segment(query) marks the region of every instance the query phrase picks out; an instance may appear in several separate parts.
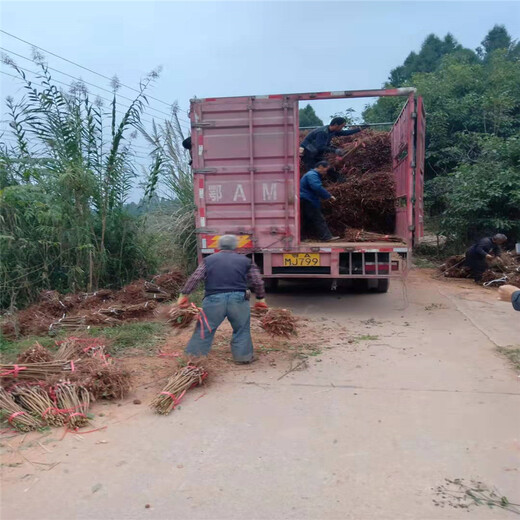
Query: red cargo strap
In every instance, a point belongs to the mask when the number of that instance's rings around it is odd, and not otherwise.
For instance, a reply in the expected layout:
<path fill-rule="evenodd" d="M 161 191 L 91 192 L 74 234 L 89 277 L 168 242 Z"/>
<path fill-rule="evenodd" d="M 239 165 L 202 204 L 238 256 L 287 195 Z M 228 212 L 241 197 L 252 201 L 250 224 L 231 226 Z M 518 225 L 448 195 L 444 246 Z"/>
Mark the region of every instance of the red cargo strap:
<path fill-rule="evenodd" d="M 204 326 L 204 322 L 211 334 L 212 330 L 209 324 L 207 317 L 202 308 L 199 308 L 193 303 L 191 304 L 193 308 L 198 310 L 198 313 L 197 318 L 199 322 L 200 326 L 200 329 L 201 339 L 205 339 Z"/>

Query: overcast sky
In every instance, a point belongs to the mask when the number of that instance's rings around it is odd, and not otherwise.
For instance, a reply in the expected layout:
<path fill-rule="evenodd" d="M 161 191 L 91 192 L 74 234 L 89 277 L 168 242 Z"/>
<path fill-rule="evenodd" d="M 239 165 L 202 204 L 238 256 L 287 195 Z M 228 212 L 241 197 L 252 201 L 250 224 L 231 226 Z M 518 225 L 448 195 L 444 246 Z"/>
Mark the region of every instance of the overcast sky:
<path fill-rule="evenodd" d="M 206 97 L 377 88 L 387 79 L 390 69 L 402 63 L 411 50 L 417 50 L 429 32 L 442 36 L 450 31 L 465 47 L 476 48 L 493 24 L 504 24 L 515 39 L 520 36 L 520 2 L 453 2 L 348 2 L 307 1 L 271 2 L 178 2 L 152 1 L 30 2 L 1 0 L 1 29 L 109 77 L 116 73 L 124 84 L 133 86 L 154 67 L 162 66 L 162 73 L 151 95 L 167 103 L 177 100 L 186 115 L 191 96 Z M 52 56 L 47 57 L 50 66 L 109 89 L 109 81 Z M 318 115 L 324 119 L 336 112 L 352 106 L 359 114 L 367 100 L 314 102 Z M 0 32 L 0 46 L 27 57 L 32 53 L 30 46 Z M 1 73 L 2 120 L 4 118 L 5 97 L 20 91 L 19 83 Z M 152 106 L 159 110 L 168 110 L 166 105 L 152 99 Z M 35 66 L 13 55 L 18 64 L 30 69 Z M 55 78 L 68 83 L 71 79 L 56 73 Z M 110 98 L 108 93 L 89 87 L 91 91 Z M 120 93 L 132 98 L 132 91 L 122 89 Z M 3 65 L 3 72 L 13 73 Z"/>

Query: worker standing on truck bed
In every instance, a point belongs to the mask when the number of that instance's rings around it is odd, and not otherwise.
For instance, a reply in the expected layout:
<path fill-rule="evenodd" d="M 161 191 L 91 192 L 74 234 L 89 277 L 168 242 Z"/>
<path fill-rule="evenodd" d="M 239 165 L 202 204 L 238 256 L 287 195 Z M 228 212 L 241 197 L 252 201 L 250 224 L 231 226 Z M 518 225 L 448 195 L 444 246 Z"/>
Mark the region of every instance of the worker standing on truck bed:
<path fill-rule="evenodd" d="M 487 262 L 495 258 L 500 258 L 501 251 L 499 246 L 503 244 L 507 241 L 507 237 L 504 235 L 499 233 L 494 235 L 493 237 L 487 237 L 482 239 L 477 243 L 472 246 L 466 251 L 465 260 L 465 265 L 469 267 L 471 271 L 471 275 L 477 283 L 481 280 L 483 274 L 488 268 Z"/>
<path fill-rule="evenodd" d="M 328 161 L 320 161 L 300 179 L 300 209 L 301 217 L 302 237 L 318 236 L 319 240 L 327 242 L 339 239 L 338 236 L 333 237 L 329 229 L 321 210 L 321 204 L 320 199 L 335 201 L 335 197 L 330 194 L 322 185 L 322 177 L 326 177 L 329 166 Z"/>
<path fill-rule="evenodd" d="M 334 117 L 328 125 L 314 129 L 306 136 L 300 145 L 300 150 L 306 171 L 313 168 L 316 163 L 322 160 L 325 153 L 329 152 L 341 155 L 342 149 L 331 147 L 331 141 L 334 137 L 351 135 L 360 132 L 361 128 L 355 128 L 348 130 L 343 130 L 346 124 L 346 119 L 341 117 Z"/>
<path fill-rule="evenodd" d="M 224 235 L 219 239 L 218 246 L 219 252 L 206 257 L 186 282 L 177 301 L 181 308 L 186 308 L 190 305 L 188 295 L 192 293 L 201 281 L 205 280 L 205 296 L 201 307 L 206 317 L 199 321 L 186 349 L 187 355 L 200 356 L 208 356 L 216 330 L 227 316 L 232 328 L 231 349 L 235 364 L 249 364 L 254 360 L 252 339 L 250 329 L 250 308 L 248 283 L 255 289 L 256 299 L 255 309 L 266 309 L 264 283 L 258 268 L 247 256 L 237 253 L 238 239 L 235 235 Z"/>

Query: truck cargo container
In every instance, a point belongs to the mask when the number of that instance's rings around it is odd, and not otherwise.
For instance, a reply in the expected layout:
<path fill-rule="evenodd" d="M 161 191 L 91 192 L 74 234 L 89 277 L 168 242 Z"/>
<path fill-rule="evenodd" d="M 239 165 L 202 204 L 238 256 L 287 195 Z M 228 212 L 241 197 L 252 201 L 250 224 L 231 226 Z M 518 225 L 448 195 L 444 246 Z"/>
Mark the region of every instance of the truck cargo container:
<path fill-rule="evenodd" d="M 366 280 L 367 287 L 386 293 L 390 277 L 405 277 L 410 266 L 412 245 L 423 235 L 423 201 L 425 134 L 425 113 L 422 100 L 412 88 L 386 89 L 192 99 L 190 108 L 197 239 L 199 260 L 217 251 L 218 238 L 224 234 L 239 235 L 239 251 L 252 256 L 269 285 L 280 279 L 300 278 L 328 278 L 336 282 L 343 279 Z M 331 242 L 302 241 L 300 235 L 300 211 L 299 188 L 300 173 L 299 148 L 299 102 L 303 101 L 380 96 L 403 96 L 403 107 L 391 130 L 392 169 L 396 183 L 396 213 L 394 233 L 401 241 L 348 242 L 343 240 Z"/>

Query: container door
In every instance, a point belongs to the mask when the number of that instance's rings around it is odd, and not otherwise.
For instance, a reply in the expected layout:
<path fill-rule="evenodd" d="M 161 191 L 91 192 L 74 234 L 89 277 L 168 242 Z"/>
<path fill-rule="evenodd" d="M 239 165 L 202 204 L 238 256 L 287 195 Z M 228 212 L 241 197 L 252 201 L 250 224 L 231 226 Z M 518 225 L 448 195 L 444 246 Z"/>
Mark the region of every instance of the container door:
<path fill-rule="evenodd" d="M 251 97 L 206 99 L 193 101 L 191 110 L 193 151 L 193 168 L 195 180 L 199 246 L 203 249 L 209 247 L 207 237 L 231 233 L 251 238 L 244 240 L 244 249 L 259 249 L 263 248 L 288 249 L 297 245 L 299 235 L 297 183 L 298 153 L 298 102 L 282 96 Z"/>
<path fill-rule="evenodd" d="M 416 159 L 415 164 L 415 193 L 414 216 L 414 223 L 415 227 L 414 240 L 416 244 L 424 235 L 424 186 L 425 140 L 426 128 L 425 111 L 422 97 L 417 97 L 416 115 L 415 152 Z"/>
<path fill-rule="evenodd" d="M 414 190 L 413 185 L 414 151 L 414 132 L 415 128 L 414 109 L 415 102 L 413 92 L 408 99 L 391 131 L 392 161 L 396 184 L 397 207 L 396 212 L 396 229 L 395 233 L 404 240 L 411 246 L 413 239 L 413 196 Z"/>

